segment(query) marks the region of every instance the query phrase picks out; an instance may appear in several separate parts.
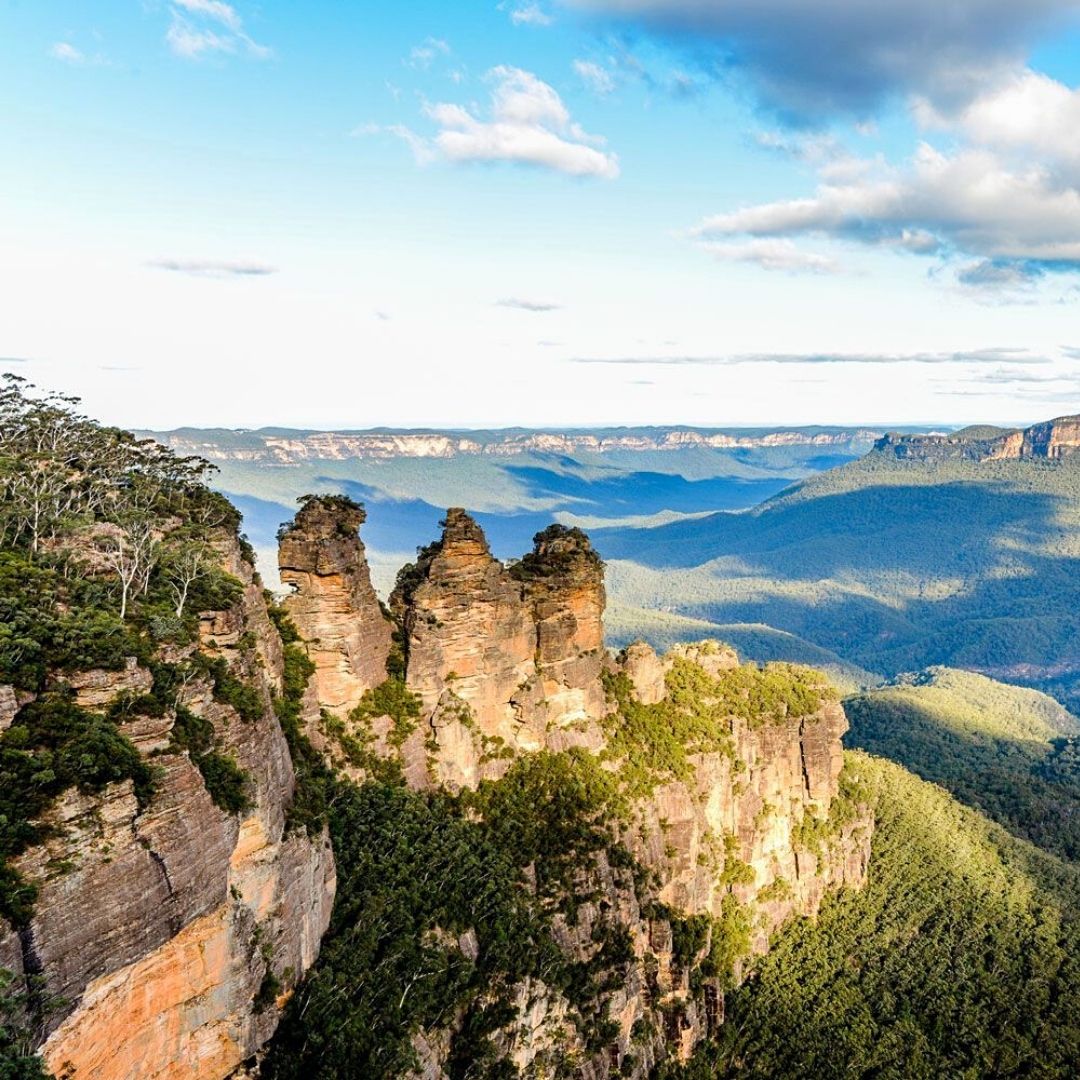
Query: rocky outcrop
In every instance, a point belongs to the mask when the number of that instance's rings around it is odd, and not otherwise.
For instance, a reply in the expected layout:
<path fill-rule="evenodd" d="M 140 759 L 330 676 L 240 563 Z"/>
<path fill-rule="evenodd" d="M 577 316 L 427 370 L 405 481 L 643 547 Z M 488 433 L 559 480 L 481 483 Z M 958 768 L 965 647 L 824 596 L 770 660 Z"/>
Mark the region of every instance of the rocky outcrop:
<path fill-rule="evenodd" d="M 17 974 L 34 978 L 45 1000 L 59 1003 L 42 1017 L 42 1054 L 50 1070 L 71 1080 L 187 1079 L 219 1080 L 260 1048 L 276 1028 L 280 1002 L 313 962 L 328 922 L 335 889 L 334 863 L 327 838 L 285 828 L 295 782 L 288 746 L 271 705 L 271 691 L 281 688 L 282 644 L 269 619 L 259 584 L 232 537 L 221 539 L 222 561 L 243 585 L 241 599 L 227 611 L 203 613 L 203 649 L 258 692 L 263 706 L 256 716 L 243 716 L 217 697 L 210 674 L 188 678 L 177 691 L 176 707 L 154 716 L 132 714 L 120 727 L 158 772 L 153 797 L 141 805 L 130 780 L 112 784 L 96 795 L 66 791 L 47 813 L 47 840 L 20 855 L 14 867 L 39 890 L 30 921 L 0 944 Z M 216 746 L 247 774 L 248 810 L 231 814 L 215 806 L 199 769 L 172 738 L 179 707 L 212 726 Z M 77 673 L 63 677 L 86 709 L 102 709 L 151 688 L 151 674 L 131 661 L 122 671 Z"/>
<path fill-rule="evenodd" d="M 362 507 L 340 496 L 309 497 L 292 523 L 283 530 L 279 550 L 281 582 L 295 589 L 285 605 L 308 645 L 309 654 L 316 667 L 314 681 L 321 706 L 336 713 L 346 714 L 359 703 L 364 691 L 381 683 L 386 678 L 386 664 L 391 646 L 391 625 L 384 617 L 371 582 L 364 549 L 357 531 L 366 518 Z"/>
<path fill-rule="evenodd" d="M 526 1074 L 540 1074 L 556 1060 L 571 1060 L 584 1080 L 603 1080 L 614 1072 L 642 1080 L 664 1057 L 684 1058 L 723 1021 L 723 984 L 715 970 L 701 966 L 713 935 L 744 934 L 743 949 L 763 951 L 773 930 L 794 914 L 813 915 L 830 888 L 863 884 L 872 830 L 864 807 L 835 820 L 846 718 L 840 705 L 823 689 L 813 710 L 762 716 L 739 709 L 713 716 L 710 749 L 687 753 L 685 764 L 645 783 L 626 781 L 625 806 L 613 829 L 646 875 L 637 878 L 603 852 L 579 870 L 582 895 L 555 923 L 554 934 L 564 954 L 584 966 L 596 963 L 601 940 L 622 934 L 629 954 L 624 966 L 593 1004 L 608 1026 L 599 1051 L 584 1032 L 590 1023 L 563 993 L 534 979 L 515 987 L 498 1001 L 514 1016 L 492 1037 L 503 1056 Z M 494 558 L 481 528 L 463 509 L 448 510 L 441 536 L 402 571 L 390 602 L 404 654 L 403 682 L 419 703 L 415 727 L 395 734 L 395 719 L 357 713 L 350 733 L 370 754 L 399 760 L 407 782 L 416 787 L 472 788 L 503 775 L 516 757 L 535 751 L 581 748 L 596 754 L 604 769 L 619 777 L 627 755 L 639 764 L 645 747 L 619 738 L 615 683 L 625 675 L 633 700 L 654 712 L 646 723 L 671 723 L 673 677 L 689 668 L 698 674 L 705 699 L 728 678 L 739 688 L 754 683 L 732 649 L 712 642 L 678 646 L 662 658 L 641 642 L 614 658 L 603 650 L 604 568 L 583 532 L 555 526 L 538 535 L 532 552 L 509 566 Z M 454 1032 L 452 1025 L 414 1035 L 420 1077 L 444 1080 Z M 698 942 L 687 955 L 687 936 Z"/>
<path fill-rule="evenodd" d="M 407 662 L 405 682 L 421 703 L 421 730 L 403 749 L 406 771 L 412 781 L 440 783 L 459 788 L 502 775 L 516 753 L 600 744 L 596 721 L 605 709 L 602 683 L 604 591 L 602 565 L 583 533 L 556 526 L 538 535 L 533 552 L 509 568 L 493 557 L 482 530 L 464 510 L 455 507 L 448 511 L 441 539 L 422 551 L 419 562 L 403 571 L 389 605 L 400 623 Z"/>
<path fill-rule="evenodd" d="M 524 586 L 524 598 L 530 607 L 537 634 L 535 665 L 543 700 L 547 704 L 548 721 L 562 726 L 602 715 L 606 704 L 600 679 L 604 653 L 603 615 L 606 601 L 602 563 L 583 531 L 555 525 L 536 536 L 534 550 L 511 568 L 511 575 Z"/>
<path fill-rule="evenodd" d="M 1004 460 L 1060 460 L 1080 453 L 1080 416 L 1066 416 L 1023 430 L 1012 430 L 977 428 L 964 430 L 948 435 L 904 435 L 888 434 L 874 443 L 876 452 L 901 460 L 924 461 L 948 461 L 953 460 L 977 462 Z"/>

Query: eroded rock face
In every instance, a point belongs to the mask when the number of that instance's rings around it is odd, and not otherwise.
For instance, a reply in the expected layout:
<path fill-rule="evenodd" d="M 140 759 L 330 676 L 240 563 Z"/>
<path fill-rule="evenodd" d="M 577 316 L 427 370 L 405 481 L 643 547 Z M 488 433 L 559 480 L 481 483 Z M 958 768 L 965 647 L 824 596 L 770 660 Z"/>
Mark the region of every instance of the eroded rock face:
<path fill-rule="evenodd" d="M 664 664 L 651 646 L 644 642 L 639 641 L 628 646 L 618 658 L 618 667 L 625 671 L 631 682 L 637 700 L 644 704 L 655 704 L 663 700 L 666 693 Z"/>
<path fill-rule="evenodd" d="M 950 435 L 886 435 L 875 443 L 875 451 L 903 460 L 930 461 L 960 460 L 975 461 L 1030 459 L 1059 460 L 1080 453 L 1080 416 L 1066 416 L 1021 430 L 985 434 L 960 432 Z"/>
<path fill-rule="evenodd" d="M 837 794 L 846 721 L 841 707 L 823 694 L 821 709 L 808 716 L 718 717 L 725 749 L 688 755 L 687 768 L 627 795 L 626 819 L 617 824 L 618 838 L 649 873 L 640 880 L 602 854 L 582 869 L 584 902 L 574 904 L 574 918 L 556 916 L 554 934 L 564 954 L 585 965 L 594 960 L 604 935 L 623 933 L 629 956 L 617 982 L 600 991 L 595 1007 L 608 1024 L 602 1050 L 582 1036 L 583 1017 L 559 990 L 534 979 L 511 989 L 501 1001 L 514 1015 L 492 1038 L 503 1056 L 526 1075 L 544 1075 L 554 1062 L 572 1061 L 581 1080 L 603 1080 L 616 1073 L 642 1080 L 664 1058 L 684 1059 L 724 1021 L 721 981 L 694 968 L 701 957 L 680 955 L 676 923 L 691 916 L 710 916 L 716 934 L 733 901 L 745 915 L 748 948 L 766 949 L 769 934 L 792 914 L 815 914 L 828 888 L 862 885 L 869 855 L 870 823 L 864 812 L 836 826 L 825 824 Z M 395 744 L 392 717 L 369 717 L 363 741 L 369 752 L 399 760 L 407 783 L 417 787 L 445 786 L 455 790 L 502 776 L 517 756 L 535 751 L 580 748 L 602 755 L 614 735 L 603 675 L 628 677 L 635 701 L 650 707 L 666 700 L 669 674 L 694 664 L 707 679 L 721 680 L 740 666 L 736 652 L 713 641 L 675 647 L 664 659 L 640 642 L 616 658 L 603 652 L 604 569 L 584 534 L 556 526 L 538 535 L 533 552 L 508 567 L 493 557 L 481 528 L 463 509 L 449 510 L 441 537 L 403 571 L 390 602 L 404 644 L 406 685 L 421 703 L 416 729 Z M 419 1077 L 444 1080 L 454 1038 L 451 1027 L 415 1033 Z M 619 762 L 602 756 L 604 768 L 619 769 Z M 468 933 L 459 947 L 468 956 Z"/>
<path fill-rule="evenodd" d="M 441 539 L 423 551 L 418 563 L 404 573 L 390 605 L 401 624 L 407 657 L 406 685 L 421 700 L 422 730 L 405 748 L 406 774 L 418 783 L 437 782 L 460 788 L 503 773 L 514 754 L 546 748 L 561 749 L 573 745 L 599 745 L 595 722 L 605 709 L 602 682 L 604 592 L 602 566 L 583 533 L 555 528 L 538 535 L 534 552 L 509 569 L 492 556 L 483 531 L 463 509 L 448 510 Z"/>
<path fill-rule="evenodd" d="M 94 796 L 70 790 L 49 811 L 48 822 L 57 827 L 45 842 L 24 852 L 15 865 L 39 890 L 29 925 L 0 936 L 0 952 L 11 961 L 11 970 L 38 978 L 46 995 L 63 1001 L 46 1019 L 41 1051 L 50 1070 L 71 1080 L 221 1079 L 262 1046 L 276 1027 L 281 1011 L 274 1001 L 257 1000 L 270 972 L 286 993 L 313 963 L 328 922 L 335 889 L 334 863 L 327 839 L 285 829 L 285 814 L 296 786 L 288 747 L 271 705 L 270 690 L 281 685 L 282 650 L 251 567 L 242 559 L 234 537 L 222 540 L 222 563 L 244 586 L 241 600 L 227 612 L 204 613 L 204 648 L 259 690 L 265 706 L 259 716 L 243 720 L 231 706 L 216 700 L 208 677 L 185 683 L 177 703 L 211 723 L 219 747 L 248 774 L 249 810 L 232 815 L 214 806 L 198 768 L 170 740 L 176 714 L 135 716 L 120 725 L 140 752 L 160 768 L 155 794 L 141 806 L 129 781 L 113 784 Z M 105 709 L 119 696 L 150 689 L 149 673 L 133 664 L 118 672 L 94 672 L 68 679 L 84 706 Z"/>
<path fill-rule="evenodd" d="M 364 691 L 380 684 L 386 677 L 386 664 L 391 646 L 391 625 L 384 617 L 370 579 L 365 553 L 358 531 L 366 516 L 363 508 L 339 497 L 310 498 L 284 533 L 278 550 L 281 581 L 296 590 L 286 601 L 286 607 L 308 645 L 309 654 L 317 669 L 314 678 L 321 706 L 344 715 L 358 704 Z"/>
<path fill-rule="evenodd" d="M 600 680 L 604 648 L 603 616 L 606 600 L 602 563 L 582 530 L 554 526 L 537 535 L 534 550 L 511 569 L 512 575 L 523 584 L 525 599 L 530 606 L 537 631 L 536 668 L 550 723 L 562 726 L 603 714 L 605 698 Z"/>

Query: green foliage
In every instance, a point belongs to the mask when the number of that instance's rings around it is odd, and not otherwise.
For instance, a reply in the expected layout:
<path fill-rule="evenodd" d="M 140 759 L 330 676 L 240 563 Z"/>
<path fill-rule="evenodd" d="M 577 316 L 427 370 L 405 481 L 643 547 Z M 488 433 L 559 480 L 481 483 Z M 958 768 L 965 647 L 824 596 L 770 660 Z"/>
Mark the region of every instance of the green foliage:
<path fill-rule="evenodd" d="M 215 805 L 230 814 L 242 813 L 251 807 L 251 800 L 248 794 L 249 774 L 238 765 L 234 758 L 216 751 L 208 751 L 194 760 L 202 776 L 207 789 Z"/>
<path fill-rule="evenodd" d="M 691 1067 L 660 1072 L 667 1080 L 732 1076 L 780 1078 L 874 1076 L 889 1080 L 935 1076 L 974 1079 L 1005 1076 L 1072 1077 L 1080 1057 L 1080 1031 L 1074 1021 L 1080 1004 L 1080 937 L 1075 918 L 1080 887 L 1079 872 L 1019 841 L 894 764 L 849 752 L 849 771 L 875 805 L 876 826 L 867 888 L 827 897 L 818 920 L 798 920 L 783 929 L 746 984 L 729 994 L 720 1043 L 699 1055 Z"/>
<path fill-rule="evenodd" d="M 200 655 L 197 659 L 198 663 L 212 679 L 214 698 L 217 702 L 231 706 L 237 713 L 242 721 L 253 724 L 264 716 L 265 705 L 262 697 L 254 685 L 235 676 L 223 658 Z"/>
<path fill-rule="evenodd" d="M 145 648 L 114 614 L 105 609 L 106 598 L 101 587 L 81 577 L 67 578 L 54 568 L 37 565 L 21 551 L 0 550 L 0 682 L 35 692 L 43 689 L 46 672 L 122 668 L 126 657 L 145 653 Z"/>
<path fill-rule="evenodd" d="M 849 699 L 845 704 L 852 727 L 849 742 L 900 762 L 923 778 L 943 785 L 960 800 L 979 809 L 1014 833 L 1068 859 L 1080 859 L 1080 772 L 1074 767 L 1077 757 L 1073 738 L 1080 730 L 1080 723 L 1051 699 L 1036 692 L 1003 685 L 977 675 L 936 668 L 920 676 L 907 677 L 890 686 Z"/>
<path fill-rule="evenodd" d="M 392 723 L 387 742 L 392 747 L 399 750 L 417 727 L 421 713 L 421 700 L 408 690 L 403 679 L 390 677 L 378 686 L 365 692 L 360 702 L 349 716 L 355 723 L 366 724 L 377 717 L 388 716 Z"/>
<path fill-rule="evenodd" d="M 586 753 L 528 755 L 515 762 L 504 779 L 453 799 L 444 792 L 414 793 L 400 784 L 372 780 L 360 787 L 335 779 L 328 811 L 338 870 L 338 899 L 317 966 L 292 1001 L 262 1072 L 274 1080 L 319 1074 L 371 1078 L 401 1075 L 416 1065 L 408 1036 L 420 1028 L 438 1028 L 456 1021 L 449 1066 L 450 1078 L 513 1075 L 496 1062 L 489 1035 L 512 1019 L 511 988 L 529 976 L 563 992 L 574 1005 L 586 1044 L 600 1047 L 611 1034 L 601 998 L 622 983 L 633 952 L 625 929 L 603 918 L 594 927 L 595 952 L 587 962 L 569 963 L 551 935 L 554 912 L 573 913 L 583 900 L 594 895 L 590 871 L 601 854 L 616 874 L 633 884 L 638 870 L 602 826 L 617 796 L 610 779 Z M 475 956 L 459 944 L 465 934 L 475 935 Z M 537 893 L 522 887 L 526 873 L 537 882 Z"/>
<path fill-rule="evenodd" d="M 612 840 L 611 829 L 626 808 L 612 774 L 601 768 L 595 756 L 577 748 L 563 753 L 540 752 L 517 758 L 501 781 L 483 781 L 476 792 L 464 791 L 460 797 L 463 806 L 477 811 L 487 823 L 492 840 L 520 866 L 533 865 L 538 895 L 556 904 L 574 895 L 574 882 L 596 853 L 604 850 L 614 862 L 629 865 L 627 856 Z"/>
<path fill-rule="evenodd" d="M 315 667 L 299 640 L 299 633 L 282 608 L 271 608 L 271 615 L 278 627 L 285 645 L 283 652 L 284 666 L 282 694 L 274 698 L 274 708 L 289 747 L 296 783 L 292 801 L 287 810 L 286 823 L 288 829 L 302 829 L 314 837 L 327 826 L 330 805 L 336 783 L 321 753 L 316 750 L 303 730 L 301 719 L 303 697 Z"/>
<path fill-rule="evenodd" d="M 64 791 L 74 786 L 85 792 L 95 792 L 114 782 L 130 778 L 141 803 L 145 804 L 153 794 L 155 772 L 111 719 L 79 708 L 71 699 L 61 694 L 50 694 L 22 708 L 9 730 L 0 734 L 0 855 L 6 861 L 0 883 L 0 914 L 19 925 L 29 919 L 35 893 L 11 868 L 8 861 L 42 838 L 41 827 L 35 823 Z"/>
<path fill-rule="evenodd" d="M 812 715 L 836 696 L 820 673 L 786 664 L 744 665 L 712 676 L 687 658 L 677 657 L 666 677 L 668 693 L 662 702 L 646 705 L 636 700 L 628 675 L 605 675 L 605 687 L 615 710 L 604 719 L 608 741 L 605 757 L 620 764 L 620 775 L 629 794 L 636 796 L 648 795 L 657 783 L 672 779 L 688 779 L 692 772 L 689 755 L 713 752 L 734 756 L 733 719 L 741 719 L 753 728 Z"/>
<path fill-rule="evenodd" d="M 38 1004 L 30 1001 L 23 985 L 24 980 L 8 970 L 0 968 L 0 1080 L 49 1080 L 49 1073 L 45 1070 L 43 1062 L 34 1052 L 37 1041 L 35 1027 L 31 1019 L 35 1012 L 40 1012 Z"/>
<path fill-rule="evenodd" d="M 510 573 L 518 581 L 540 581 L 563 574 L 574 567 L 582 559 L 599 569 L 604 565 L 598 554 L 593 550 L 587 534 L 579 528 L 555 523 L 535 535 L 534 540 L 535 549 L 511 565 Z"/>

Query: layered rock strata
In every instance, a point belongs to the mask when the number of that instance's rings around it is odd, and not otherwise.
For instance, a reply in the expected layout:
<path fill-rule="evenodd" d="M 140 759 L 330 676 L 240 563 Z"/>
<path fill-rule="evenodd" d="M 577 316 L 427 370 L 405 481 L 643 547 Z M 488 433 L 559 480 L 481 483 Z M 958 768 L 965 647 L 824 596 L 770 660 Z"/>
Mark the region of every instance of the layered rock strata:
<path fill-rule="evenodd" d="M 260 586 L 233 537 L 221 539 L 224 566 L 244 585 L 241 599 L 228 610 L 203 613 L 201 649 L 258 690 L 263 706 L 257 717 L 242 719 L 232 706 L 216 700 L 210 676 L 191 678 L 178 693 L 176 704 L 212 726 L 217 747 L 247 773 L 248 810 L 233 815 L 217 808 L 189 754 L 173 744 L 174 708 L 159 716 L 132 715 L 120 728 L 158 771 L 155 794 L 141 806 L 129 780 L 113 784 L 94 796 L 69 789 L 48 812 L 49 839 L 19 856 L 14 867 L 39 890 L 31 920 L 18 930 L 8 927 L 0 945 L 4 966 L 34 983 L 36 999 L 45 1001 L 41 1052 L 51 1072 L 68 1080 L 220 1079 L 257 1051 L 275 1030 L 284 999 L 317 957 L 335 893 L 334 861 L 328 838 L 286 829 L 286 813 L 296 784 L 288 747 L 271 705 L 271 692 L 281 689 L 282 645 L 269 619 Z M 84 708 L 105 710 L 120 697 L 147 691 L 152 674 L 132 661 L 120 672 L 83 672 L 67 679 Z"/>
<path fill-rule="evenodd" d="M 875 443 L 875 451 L 901 460 L 930 461 L 956 460 L 977 462 L 1007 460 L 1043 460 L 1056 461 L 1073 457 L 1080 452 L 1080 416 L 1066 416 L 1021 430 L 965 430 L 949 435 L 886 435 Z"/>
<path fill-rule="evenodd" d="M 365 691 L 384 681 L 391 644 L 391 624 L 384 618 L 370 578 L 363 545 L 357 533 L 366 516 L 363 507 L 341 497 L 310 498 L 282 534 L 279 550 L 279 566 L 282 583 L 296 590 L 286 601 L 287 610 L 307 643 L 315 669 L 314 684 L 322 707 L 343 715 L 356 706 Z"/>

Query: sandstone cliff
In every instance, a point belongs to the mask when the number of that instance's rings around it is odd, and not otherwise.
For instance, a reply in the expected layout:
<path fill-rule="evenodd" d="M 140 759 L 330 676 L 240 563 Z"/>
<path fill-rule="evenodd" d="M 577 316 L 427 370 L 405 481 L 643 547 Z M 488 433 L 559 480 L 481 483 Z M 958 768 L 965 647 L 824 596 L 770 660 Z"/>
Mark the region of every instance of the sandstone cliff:
<path fill-rule="evenodd" d="M 358 705 L 364 691 L 384 681 L 391 640 L 391 627 L 383 616 L 373 588 L 358 530 L 366 518 L 363 508 L 340 496 L 309 499 L 282 535 L 279 551 L 279 565 L 282 583 L 295 588 L 295 593 L 286 600 L 286 607 L 309 646 L 309 654 L 316 667 L 314 679 L 317 696 L 324 708 L 343 714 Z"/>
<path fill-rule="evenodd" d="M 623 429 L 594 433 L 570 431 L 535 431 L 525 432 L 479 431 L 456 434 L 437 431 L 297 432 L 228 432 L 226 438 L 215 432 L 188 429 L 154 434 L 155 438 L 178 453 L 197 454 L 213 461 L 237 461 L 287 465 L 320 460 L 419 458 L 446 459 L 462 456 L 513 457 L 535 452 L 561 454 L 603 454 L 617 452 L 671 452 L 689 448 L 717 449 L 797 446 L 866 448 L 883 433 L 867 429 L 766 431 L 755 433 L 701 429 Z"/>
<path fill-rule="evenodd" d="M 416 703 L 407 714 L 384 686 L 366 696 L 348 720 L 326 732 L 332 762 L 350 761 L 355 778 L 382 760 L 398 764 L 407 782 L 416 789 L 485 790 L 534 752 L 576 750 L 619 792 L 607 826 L 613 846 L 581 861 L 573 902 L 555 916 L 553 934 L 572 962 L 601 968 L 613 933 L 626 943 L 619 974 L 596 990 L 589 1014 L 563 989 L 531 978 L 516 986 L 507 1001 L 512 1015 L 493 1037 L 501 1056 L 531 1076 L 573 1060 L 576 1076 L 597 1080 L 615 1074 L 643 1078 L 664 1057 L 684 1058 L 723 1021 L 723 989 L 738 978 L 746 955 L 766 949 L 770 933 L 793 914 L 815 914 L 827 889 L 863 884 L 869 855 L 870 825 L 865 808 L 841 792 L 841 737 L 847 726 L 842 708 L 818 676 L 793 669 L 744 667 L 732 651 L 711 643 L 677 648 L 662 659 L 640 642 L 616 658 L 603 651 L 604 568 L 582 532 L 556 526 L 538 535 L 533 552 L 507 567 L 492 556 L 481 528 L 462 509 L 449 510 L 442 534 L 401 574 L 390 604 L 403 648 L 401 690 Z M 444 1080 L 457 1030 L 453 1024 L 414 1035 L 421 1076 Z M 296 607 L 303 607 L 310 581 L 297 581 Z M 619 851 L 625 851 L 642 873 L 629 873 Z M 341 572 L 364 576 L 356 564 Z M 332 748 L 340 738 L 344 759 Z"/>
<path fill-rule="evenodd" d="M 875 443 L 875 451 L 902 460 L 929 461 L 962 460 L 976 462 L 1002 460 L 1061 460 L 1080 453 L 1080 416 L 1066 416 L 1024 430 L 968 429 L 949 435 L 886 435 Z"/>
<path fill-rule="evenodd" d="M 48 812 L 46 840 L 19 856 L 14 867 L 38 892 L 31 919 L 17 930 L 9 927 L 2 940 L 3 965 L 33 983 L 31 1000 L 41 1002 L 42 1055 L 51 1071 L 70 1080 L 178 1079 L 219 1080 L 257 1051 L 275 1030 L 283 1001 L 317 956 L 335 893 L 335 868 L 328 838 L 285 827 L 295 781 L 289 750 L 270 701 L 282 684 L 282 647 L 251 566 L 241 554 L 235 536 L 222 535 L 219 550 L 225 568 L 243 587 L 231 608 L 201 613 L 201 642 L 156 657 L 154 673 L 131 659 L 121 671 L 92 671 L 56 677 L 58 691 L 67 683 L 81 707 L 116 714 L 121 729 L 156 772 L 154 793 L 147 803 L 137 797 L 130 779 L 109 785 L 98 795 L 69 789 Z M 244 809 L 232 813 L 217 807 L 191 754 L 177 739 L 178 716 L 204 729 L 218 752 L 235 762 L 245 776 Z M 164 708 L 148 694 L 167 672 L 183 673 Z M 240 713 L 220 689 L 241 679 L 251 689 Z"/>

